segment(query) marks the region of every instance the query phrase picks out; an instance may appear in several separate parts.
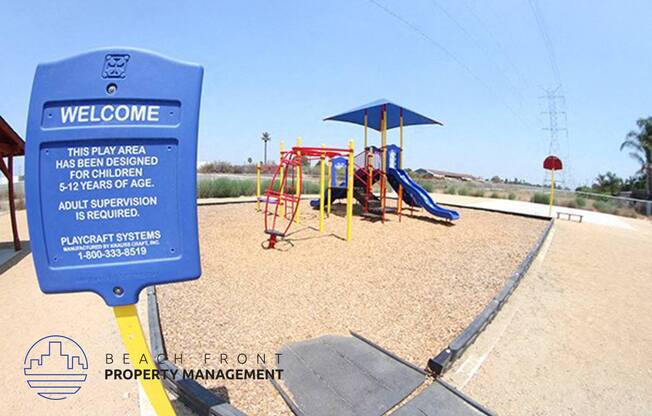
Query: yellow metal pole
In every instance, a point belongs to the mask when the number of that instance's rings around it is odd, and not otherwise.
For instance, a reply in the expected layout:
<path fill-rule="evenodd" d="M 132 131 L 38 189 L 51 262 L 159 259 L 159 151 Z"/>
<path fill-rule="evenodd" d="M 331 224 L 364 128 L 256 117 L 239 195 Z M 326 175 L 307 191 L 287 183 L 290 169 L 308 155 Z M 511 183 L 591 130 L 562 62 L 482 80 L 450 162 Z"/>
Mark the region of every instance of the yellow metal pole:
<path fill-rule="evenodd" d="M 404 146 L 403 125 L 403 114 L 401 109 L 400 118 L 400 126 L 399 132 L 400 130 L 400 146 L 401 152 L 399 160 L 399 168 L 403 169 L 403 152 Z"/>
<path fill-rule="evenodd" d="M 399 124 L 400 138 L 400 153 L 399 160 L 397 160 L 398 166 L 401 170 L 403 166 L 403 113 L 401 108 Z M 399 222 L 401 218 L 402 209 L 402 205 L 403 187 L 399 184 L 398 194 L 397 213 L 399 216 Z"/>
<path fill-rule="evenodd" d="M 350 139 L 349 144 L 349 152 L 347 170 L 347 237 L 347 241 L 351 241 L 352 227 L 353 199 L 354 170 L 354 141 Z"/>
<path fill-rule="evenodd" d="M 256 192 L 257 200 L 256 205 L 258 210 L 260 211 L 261 185 L 261 164 L 259 161 L 256 166 Z"/>
<path fill-rule="evenodd" d="M 368 115 L 366 110 L 365 109 L 364 120 L 364 148 L 366 152 L 366 150 L 368 146 Z"/>
<path fill-rule="evenodd" d="M 297 154 L 298 158 L 297 174 L 296 187 L 295 195 L 297 200 L 296 204 L 297 204 L 295 217 L 295 221 L 298 225 L 300 222 L 300 193 L 302 182 L 302 166 L 301 153 L 300 150 Z M 301 145 L 301 139 L 302 138 L 298 137 L 297 142 L 297 146 L 300 147 Z"/>
<path fill-rule="evenodd" d="M 325 195 L 325 152 L 320 157 L 320 188 L 319 211 L 320 209 L 319 218 L 319 228 L 320 232 L 324 232 L 324 217 Z M 322 144 L 322 148 L 326 148 L 324 144 Z"/>
<path fill-rule="evenodd" d="M 113 307 L 113 311 L 125 346 L 133 366 L 137 370 L 149 370 L 150 372 L 157 369 L 149 351 L 137 313 L 136 305 L 126 305 Z M 151 379 L 141 378 L 141 384 L 150 402 L 158 416 L 176 415 L 174 411 L 160 379 Z"/>
<path fill-rule="evenodd" d="M 552 216 L 552 210 L 554 202 L 554 192 L 555 186 L 554 179 L 555 171 L 553 168 L 551 171 L 551 191 L 549 205 L 549 216 Z"/>
<path fill-rule="evenodd" d="M 329 217 L 331 213 L 332 195 L 332 158 L 328 158 L 328 167 L 327 165 L 328 172 L 328 188 L 327 207 L 327 213 Z"/>
<path fill-rule="evenodd" d="M 280 140 L 280 164 L 281 162 L 280 171 L 280 181 L 279 185 L 280 187 L 279 191 L 282 196 L 284 189 L 284 168 L 282 164 L 284 149 L 284 142 Z M 279 207 L 283 207 L 284 206 L 283 202 L 280 198 L 278 202 L 279 203 Z"/>
<path fill-rule="evenodd" d="M 382 110 L 381 129 L 381 138 L 382 158 L 381 165 L 382 169 L 381 184 L 381 221 L 384 223 L 386 205 L 386 175 L 387 169 L 386 158 L 387 154 L 386 143 L 387 113 L 386 108 Z"/>

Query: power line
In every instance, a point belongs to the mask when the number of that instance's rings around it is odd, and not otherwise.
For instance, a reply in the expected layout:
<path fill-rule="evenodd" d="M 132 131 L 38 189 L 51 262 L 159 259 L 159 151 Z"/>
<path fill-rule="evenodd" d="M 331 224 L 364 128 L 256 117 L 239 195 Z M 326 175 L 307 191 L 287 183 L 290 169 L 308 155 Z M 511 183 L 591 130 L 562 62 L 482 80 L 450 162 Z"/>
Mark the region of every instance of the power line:
<path fill-rule="evenodd" d="M 564 96 L 560 94 L 561 86 L 560 84 L 554 89 L 545 90 L 546 95 L 538 98 L 542 100 L 546 100 L 547 111 L 541 112 L 549 117 L 547 127 L 543 127 L 542 130 L 547 131 L 549 135 L 549 154 L 560 155 L 559 132 L 568 132 L 565 123 L 565 111 L 561 111 L 559 107 L 564 104 L 565 100 Z M 564 118 L 562 124 L 560 125 L 559 117 L 561 114 Z"/>
<path fill-rule="evenodd" d="M 512 59 L 510 55 L 486 22 L 475 12 L 473 8 L 469 5 L 467 0 L 463 1 L 464 6 L 488 34 L 491 39 L 494 43 L 498 51 L 500 51 L 511 68 L 525 86 L 526 88 L 530 88 L 533 86 L 527 78 L 523 74 L 518 68 Z"/>
<path fill-rule="evenodd" d="M 495 65 L 507 81 L 506 83 L 512 92 L 519 96 L 521 103 L 525 100 L 523 96 L 512 84 L 509 78 L 494 58 L 487 52 L 486 48 L 481 45 L 477 38 L 468 31 L 457 18 L 454 17 L 448 10 L 435 0 L 431 0 L 432 5 L 446 15 L 458 28 L 476 47 L 479 50 Z"/>
<path fill-rule="evenodd" d="M 565 159 L 565 169 L 561 172 L 563 182 L 568 186 L 573 182 L 572 165 L 570 161 L 570 143 L 567 125 L 567 113 L 564 111 L 560 111 L 559 106 L 565 107 L 565 97 L 562 91 L 562 83 L 554 46 L 552 42 L 543 16 L 538 6 L 537 0 L 529 0 L 529 4 L 536 21 L 539 32 L 543 40 L 547 55 L 557 87 L 553 89 L 545 90 L 546 95 L 539 98 L 547 100 L 547 111 L 543 113 L 548 115 L 548 127 L 544 128 L 549 134 L 549 154 L 556 154 Z M 564 152 L 559 141 L 559 132 L 563 132 L 565 135 Z M 560 116 L 564 118 L 561 121 Z"/>
<path fill-rule="evenodd" d="M 421 30 L 420 28 L 407 20 L 384 5 L 380 4 L 375 0 L 369 0 L 369 2 L 373 4 L 400 22 L 425 39 L 455 62 L 505 106 L 526 128 L 531 128 L 530 124 L 522 117 L 486 83 L 462 61 L 448 49 Z"/>
<path fill-rule="evenodd" d="M 539 10 L 536 0 L 529 0 L 529 4 L 535 18 L 540 33 L 543 39 L 544 45 L 546 49 L 548 58 L 552 69 L 553 74 L 556 84 L 561 84 L 561 79 L 560 72 L 558 67 L 557 62 L 555 51 L 547 30 L 545 22 Z"/>
<path fill-rule="evenodd" d="M 565 110 L 566 102 L 563 94 L 561 84 L 554 88 L 545 90 L 545 95 L 538 98 L 543 102 L 545 110 L 541 114 L 546 115 L 548 119 L 546 125 L 542 130 L 547 132 L 548 144 L 548 155 L 558 155 L 563 160 L 565 165 L 560 174 L 560 182 L 567 186 L 572 185 L 574 181 L 572 170 L 572 164 L 570 163 L 569 140 L 567 122 L 567 114 Z M 546 182 L 548 176 L 544 175 L 544 185 Z M 562 146 L 561 140 L 565 140 Z"/>

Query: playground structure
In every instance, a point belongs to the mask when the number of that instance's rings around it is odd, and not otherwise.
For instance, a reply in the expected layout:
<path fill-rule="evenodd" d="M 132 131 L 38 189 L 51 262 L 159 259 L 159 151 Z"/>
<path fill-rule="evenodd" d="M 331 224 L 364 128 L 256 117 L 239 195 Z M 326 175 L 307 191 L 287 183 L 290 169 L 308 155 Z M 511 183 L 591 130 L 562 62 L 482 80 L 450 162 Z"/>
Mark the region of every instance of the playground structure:
<path fill-rule="evenodd" d="M 384 222 L 386 212 L 396 212 L 400 219 L 403 201 L 411 207 L 422 207 L 431 214 L 449 221 L 459 219 L 459 213 L 444 208 L 434 202 L 426 190 L 414 181 L 405 170 L 400 168 L 401 148 L 396 145 L 387 145 L 384 152 L 379 148 L 372 146 L 367 147 L 365 151 L 357 155 L 355 159 L 354 189 L 353 193 L 354 197 L 363 208 L 366 217 L 379 218 Z M 345 197 L 346 182 L 337 185 L 335 181 L 335 173 L 331 171 L 329 185 L 329 201 Z M 389 208 L 382 202 L 382 198 L 386 198 L 386 191 L 387 183 L 396 191 L 399 196 L 396 209 Z M 379 197 L 373 194 L 373 185 L 380 180 L 381 182 L 381 192 Z M 311 206 L 318 207 L 323 198 L 311 200 Z M 385 166 L 385 172 L 383 173 L 381 166 Z M 380 160 L 384 156 L 385 164 Z M 382 183 L 386 177 L 386 183 Z"/>
<path fill-rule="evenodd" d="M 332 173 L 332 166 L 339 166 L 343 160 L 347 166 L 344 193 L 347 200 L 346 212 L 347 220 L 346 240 L 350 240 L 352 219 L 354 143 L 350 140 L 348 149 L 320 147 L 302 147 L 298 138 L 298 145 L 287 151 L 282 149 L 280 162 L 265 193 L 265 205 L 264 209 L 265 223 L 265 233 L 269 235 L 268 243 L 266 248 L 274 248 L 278 239 L 286 236 L 289 229 L 293 222 L 300 223 L 299 215 L 303 181 L 302 174 L 302 165 L 318 159 L 320 166 L 320 192 L 322 196 L 319 200 L 319 230 L 323 233 L 325 212 L 331 213 L 331 178 L 329 178 L 328 192 L 325 186 L 326 159 L 328 159 L 328 172 L 330 177 Z M 258 169 L 257 186 L 257 193 L 260 193 L 260 174 Z M 344 196 L 337 193 L 338 198 Z"/>
<path fill-rule="evenodd" d="M 364 153 L 359 155 L 362 159 L 362 171 L 356 171 L 356 177 L 362 177 L 366 179 L 354 184 L 357 189 L 365 191 L 355 193 L 367 216 L 377 216 L 384 224 L 387 212 L 395 212 L 401 218 L 404 203 L 408 204 L 411 208 L 422 207 L 431 214 L 449 221 L 459 220 L 459 213 L 439 206 L 431 197 L 426 190 L 415 182 L 403 168 L 404 135 L 403 130 L 404 126 L 432 124 L 442 125 L 442 123 L 384 99 L 382 99 L 337 115 L 326 118 L 325 120 L 342 121 L 364 126 Z M 381 143 L 380 148 L 368 145 L 368 131 L 369 127 L 380 132 Z M 392 209 L 387 207 L 387 189 L 388 183 L 397 193 L 397 206 Z M 387 131 L 399 127 L 399 146 L 387 144 Z M 373 185 L 378 179 L 380 183 L 379 196 L 373 195 Z"/>
<path fill-rule="evenodd" d="M 352 203 L 353 197 L 362 207 L 364 217 L 379 219 L 384 224 L 387 212 L 395 212 L 401 220 L 404 202 L 412 209 L 416 207 L 424 208 L 427 212 L 448 222 L 459 219 L 459 213 L 445 208 L 437 204 L 425 189 L 415 182 L 403 168 L 403 127 L 408 125 L 431 124 L 441 125 L 441 123 L 385 100 L 381 100 L 326 119 L 364 125 L 364 150 L 354 156 L 353 140 L 347 149 L 319 147 L 301 147 L 300 137 L 296 146 L 285 152 L 282 143 L 280 163 L 265 193 L 265 197 L 261 199 L 261 185 L 260 164 L 257 169 L 257 208 L 260 209 L 260 201 L 265 201 L 265 233 L 269 235 L 267 248 L 274 248 L 278 239 L 286 236 L 291 224 L 300 222 L 300 204 L 302 189 L 302 164 L 315 160 L 320 160 L 320 197 L 309 202 L 313 208 L 319 208 L 319 230 L 323 233 L 325 211 L 330 214 L 332 201 L 347 198 L 347 240 L 351 240 Z M 399 127 L 400 145 L 387 145 L 387 130 Z M 381 147 L 368 145 L 368 128 L 380 131 Z M 387 186 L 392 187 L 398 195 L 396 207 L 387 207 Z M 338 184 L 337 171 L 344 166 L 346 174 L 344 180 Z M 374 185 L 379 181 L 379 194 L 374 194 Z M 324 187 L 326 171 L 328 175 L 328 188 Z"/>

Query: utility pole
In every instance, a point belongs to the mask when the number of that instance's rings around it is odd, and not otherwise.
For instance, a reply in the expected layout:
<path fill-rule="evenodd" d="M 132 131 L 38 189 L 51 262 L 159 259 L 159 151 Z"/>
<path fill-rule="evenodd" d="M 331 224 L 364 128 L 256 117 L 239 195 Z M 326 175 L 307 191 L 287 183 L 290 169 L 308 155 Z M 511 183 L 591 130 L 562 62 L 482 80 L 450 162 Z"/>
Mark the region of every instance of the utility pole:
<path fill-rule="evenodd" d="M 562 159 L 567 166 L 569 157 L 568 142 L 567 115 L 565 111 L 565 96 L 563 95 L 561 83 L 553 89 L 545 89 L 545 95 L 538 98 L 543 102 L 543 106 L 545 110 L 541 114 L 548 117 L 542 130 L 547 132 L 548 148 L 548 155 L 555 155 Z M 569 186 L 567 183 L 568 177 L 562 170 L 560 179 L 557 181 L 565 186 Z M 562 146 L 560 143 L 560 135 L 565 139 L 564 148 L 565 152 L 562 152 Z M 544 186 L 547 180 L 547 175 L 544 175 Z"/>

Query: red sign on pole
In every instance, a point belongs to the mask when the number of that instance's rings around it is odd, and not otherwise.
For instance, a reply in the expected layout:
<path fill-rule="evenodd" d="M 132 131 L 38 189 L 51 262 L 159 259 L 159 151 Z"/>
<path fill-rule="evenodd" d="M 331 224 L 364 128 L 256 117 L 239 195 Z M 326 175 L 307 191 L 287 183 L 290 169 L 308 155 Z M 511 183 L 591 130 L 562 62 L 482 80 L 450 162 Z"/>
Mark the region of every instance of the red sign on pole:
<path fill-rule="evenodd" d="M 562 161 L 557 157 L 553 155 L 547 156 L 543 163 L 543 168 L 547 170 L 562 170 Z"/>

